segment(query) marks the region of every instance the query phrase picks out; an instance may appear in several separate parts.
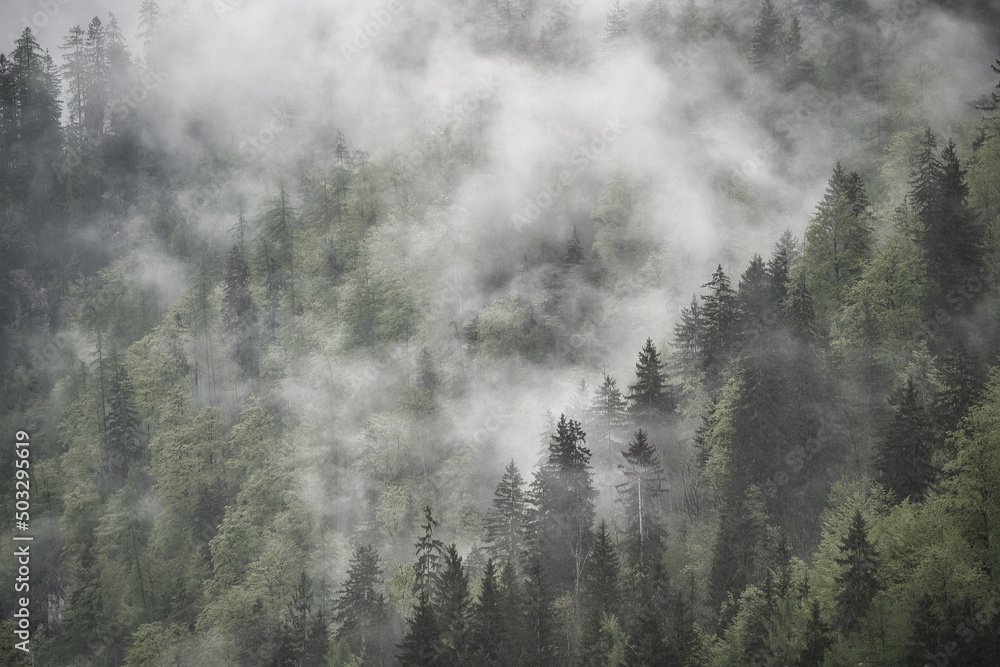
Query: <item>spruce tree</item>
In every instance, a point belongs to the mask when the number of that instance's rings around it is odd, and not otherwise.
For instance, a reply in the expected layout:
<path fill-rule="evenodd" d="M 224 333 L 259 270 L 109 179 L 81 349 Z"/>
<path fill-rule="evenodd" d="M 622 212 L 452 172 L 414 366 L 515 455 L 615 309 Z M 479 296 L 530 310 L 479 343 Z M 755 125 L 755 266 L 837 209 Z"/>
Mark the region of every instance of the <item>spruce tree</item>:
<path fill-rule="evenodd" d="M 120 487 L 131 470 L 137 470 L 136 464 L 141 460 L 142 450 L 139 441 L 139 421 L 134 402 L 134 391 L 130 376 L 122 364 L 116 364 L 109 389 L 106 423 L 107 446 L 104 467 L 110 486 L 109 490 L 113 491 Z"/>
<path fill-rule="evenodd" d="M 470 645 L 470 633 L 468 625 L 469 599 L 469 582 L 461 558 L 454 543 L 445 548 L 442 570 L 436 588 L 435 603 L 436 613 L 440 635 L 440 643 L 437 664 L 444 666 L 461 667 L 467 664 L 471 658 Z"/>
<path fill-rule="evenodd" d="M 540 666 L 552 664 L 556 653 L 553 600 L 548 580 L 540 559 L 534 557 L 527 566 L 523 597 L 523 606 L 525 622 L 524 654 L 528 664 Z"/>
<path fill-rule="evenodd" d="M 704 323 L 700 306 L 696 296 L 693 296 L 689 306 L 681 310 L 679 322 L 675 324 L 673 345 L 676 350 L 674 357 L 676 365 L 676 370 L 682 372 L 686 377 L 702 370 L 703 352 L 702 348 Z"/>
<path fill-rule="evenodd" d="M 630 35 L 628 16 L 627 10 L 620 5 L 620 0 L 615 0 L 615 4 L 607 12 L 605 23 L 600 39 L 602 48 L 610 54 L 616 54 L 626 49 L 629 43 Z"/>
<path fill-rule="evenodd" d="M 438 665 L 441 638 L 436 616 L 427 591 L 421 590 L 412 615 L 407 621 L 407 629 L 399 646 L 400 652 L 398 657 L 402 665 L 406 667 L 430 667 Z"/>
<path fill-rule="evenodd" d="M 912 377 L 907 377 L 906 384 L 894 391 L 890 400 L 893 409 L 892 416 L 882 435 L 875 457 L 875 466 L 878 478 L 888 490 L 901 500 L 907 498 L 915 500 L 922 496 L 933 479 L 935 471 L 932 461 L 935 432 L 930 417 L 920 398 Z"/>
<path fill-rule="evenodd" d="M 487 562 L 481 579 L 479 595 L 471 610 L 471 647 L 474 653 L 475 659 L 484 661 L 488 665 L 499 665 L 505 627 L 500 585 L 494 559 L 490 558 Z"/>
<path fill-rule="evenodd" d="M 853 632 L 859 629 L 872 601 L 880 587 L 876 575 L 878 567 L 878 554 L 874 545 L 869 541 L 867 527 L 860 510 L 855 510 L 847 536 L 842 541 L 840 548 L 842 556 L 834 560 L 838 565 L 847 568 L 835 579 L 840 591 L 836 594 L 836 612 L 840 627 L 846 633 Z"/>
<path fill-rule="evenodd" d="M 603 468 L 610 467 L 617 458 L 618 449 L 623 440 L 623 435 L 627 420 L 627 403 L 621 392 L 617 387 L 616 381 L 604 371 L 602 384 L 596 390 L 589 410 L 591 443 L 594 454 L 595 467 Z"/>
<path fill-rule="evenodd" d="M 639 355 L 639 359 L 636 365 L 636 381 L 629 386 L 628 402 L 630 415 L 635 423 L 646 428 L 654 428 L 662 424 L 676 409 L 677 401 L 672 388 L 668 385 L 660 355 L 650 338 L 649 337 Z"/>
<path fill-rule="evenodd" d="M 701 318 L 704 323 L 701 344 L 704 367 L 713 383 L 718 380 L 726 363 L 733 352 L 737 341 L 738 306 L 736 293 L 731 288 L 729 279 L 720 265 L 714 273 L 710 282 L 701 287 L 710 289 L 710 293 L 702 297 L 703 305 L 701 311 Z"/>
<path fill-rule="evenodd" d="M 527 527 L 526 500 L 523 488 L 524 481 L 513 459 L 508 465 L 495 491 L 492 506 L 487 512 L 485 529 L 486 533 L 486 548 L 491 557 L 501 561 L 520 562 L 525 550 L 525 535 Z"/>
<path fill-rule="evenodd" d="M 231 342 L 231 356 L 238 366 L 244 378 L 257 378 L 259 373 L 257 322 L 256 308 L 250 290 L 250 268 L 244 254 L 242 238 L 230 250 L 225 267 L 222 309 L 223 323 Z M 242 229 L 242 214 L 240 220 Z"/>
<path fill-rule="evenodd" d="M 751 63 L 756 70 L 768 73 L 775 73 L 783 61 L 782 29 L 781 20 L 776 11 L 771 0 L 763 0 L 754 31 L 754 35 L 751 45 Z"/>
<path fill-rule="evenodd" d="M 581 648 L 585 663 L 595 665 L 605 665 L 608 661 L 608 656 L 603 654 L 603 649 L 609 638 L 605 637 L 603 629 L 604 617 L 619 616 L 621 563 L 616 547 L 612 540 L 606 522 L 602 520 L 599 525 L 595 534 L 585 581 L 583 598 L 584 616 L 584 634 Z"/>
<path fill-rule="evenodd" d="M 641 569 L 649 558 L 655 558 L 665 539 L 665 530 L 662 524 L 660 504 L 660 498 L 664 492 L 664 475 L 654 448 L 648 441 L 645 431 L 641 430 L 636 431 L 627 451 L 621 452 L 626 462 L 622 468 L 626 481 L 616 486 L 619 497 L 617 501 L 623 505 L 628 529 L 630 552 L 636 565 Z"/>
<path fill-rule="evenodd" d="M 938 387 L 931 400 L 931 411 L 939 442 L 946 440 L 946 434 L 956 430 L 970 409 L 980 401 L 985 385 L 983 378 L 976 368 L 975 360 L 960 339 L 953 349 L 942 357 L 940 367 L 935 375 L 935 380 Z"/>
<path fill-rule="evenodd" d="M 594 502 L 597 494 L 592 485 L 591 452 L 585 445 L 585 434 L 578 423 L 562 414 L 550 439 L 546 460 L 536 473 L 531 492 L 532 507 L 531 535 L 533 545 L 550 579 L 558 590 L 571 590 L 577 601 L 585 563 L 589 552 L 591 535 L 590 530 L 595 514 Z"/>
<path fill-rule="evenodd" d="M 813 600 L 810 610 L 810 615 L 806 623 L 805 636 L 805 645 L 797 663 L 797 667 L 822 667 L 825 654 L 832 643 L 827 624 L 821 619 L 819 601 Z"/>
<path fill-rule="evenodd" d="M 352 652 L 358 655 L 363 651 L 377 663 L 384 652 L 383 640 L 389 611 L 384 595 L 380 591 L 383 572 L 378 554 L 370 543 L 357 548 L 352 555 L 348 571 L 348 577 L 336 602 L 334 620 L 339 626 L 335 635 L 338 640 L 345 641 Z"/>

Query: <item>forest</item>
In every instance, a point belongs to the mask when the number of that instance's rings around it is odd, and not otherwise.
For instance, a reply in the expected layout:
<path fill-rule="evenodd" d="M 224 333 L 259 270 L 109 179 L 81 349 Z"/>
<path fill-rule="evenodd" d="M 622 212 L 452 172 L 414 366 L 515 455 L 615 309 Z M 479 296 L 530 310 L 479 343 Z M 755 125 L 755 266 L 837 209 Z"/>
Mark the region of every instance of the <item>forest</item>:
<path fill-rule="evenodd" d="M 225 665 L 273 667 L 448 666 L 975 666 L 1000 664 L 1000 55 L 1000 6 L 973 0 L 396 0 L 386 3 L 251 0 L 15 3 L 0 20 L 0 246 L 0 502 L 8 543 L 0 556 L 0 664 L 131 667 Z M 30 577 L 18 589 L 18 551 L 30 543 Z"/>

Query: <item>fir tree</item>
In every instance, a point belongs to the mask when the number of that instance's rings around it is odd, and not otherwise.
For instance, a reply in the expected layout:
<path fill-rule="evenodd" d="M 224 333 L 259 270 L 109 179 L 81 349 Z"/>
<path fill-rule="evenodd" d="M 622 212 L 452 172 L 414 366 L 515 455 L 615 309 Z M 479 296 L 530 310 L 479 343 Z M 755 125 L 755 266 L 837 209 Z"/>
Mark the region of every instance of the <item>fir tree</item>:
<path fill-rule="evenodd" d="M 596 467 L 609 467 L 617 457 L 618 449 L 623 440 L 623 434 L 627 421 L 627 403 L 621 392 L 617 387 L 616 381 L 605 372 L 602 383 L 595 392 L 589 411 L 591 428 L 590 433 Z"/>
<path fill-rule="evenodd" d="M 751 45 L 751 63 L 756 70 L 771 73 L 775 72 L 783 61 L 782 29 L 781 20 L 776 11 L 771 0 L 763 0 L 754 31 L 754 35 Z"/>
<path fill-rule="evenodd" d="M 480 583 L 479 595 L 471 610 L 472 641 L 471 645 L 477 659 L 485 661 L 487 665 L 499 665 L 505 628 L 500 585 L 494 559 L 490 558 L 487 562 Z"/>
<path fill-rule="evenodd" d="M 470 636 L 467 619 L 469 609 L 469 580 L 455 545 L 451 544 L 445 549 L 443 566 L 438 582 L 435 599 L 438 625 L 441 635 L 441 639 L 437 663 L 444 666 L 460 667 L 468 663 L 471 656 L 469 646 Z"/>
<path fill-rule="evenodd" d="M 629 43 L 630 35 L 628 16 L 627 10 L 620 5 L 620 0 L 616 0 L 614 4 L 607 14 L 605 24 L 600 38 L 602 49 L 611 54 L 616 54 L 626 49 Z"/>
<path fill-rule="evenodd" d="M 527 567 L 523 599 L 523 605 L 525 621 L 525 656 L 529 664 L 539 666 L 552 664 L 556 653 L 554 624 L 553 602 L 547 578 L 544 574 L 541 559 L 533 558 Z"/>
<path fill-rule="evenodd" d="M 590 660 L 588 664 L 602 665 L 607 663 L 607 657 L 600 648 L 608 642 L 602 628 L 605 617 L 618 616 L 620 600 L 619 580 L 621 572 L 621 566 L 616 547 L 612 541 L 606 522 L 602 520 L 596 531 L 590 556 L 590 560 L 584 585 L 584 635 L 582 645 L 582 655 Z"/>
<path fill-rule="evenodd" d="M 486 550 L 493 558 L 514 563 L 519 562 L 524 552 L 526 525 L 526 500 L 523 489 L 524 481 L 513 459 L 508 465 L 495 491 L 491 509 L 486 513 Z"/>
<path fill-rule="evenodd" d="M 636 365 L 636 381 L 629 386 L 628 398 L 630 415 L 636 424 L 649 428 L 662 424 L 676 409 L 677 402 L 672 389 L 667 383 L 662 360 L 651 339 L 647 338 L 645 345 L 639 354 L 639 359 Z"/>
<path fill-rule="evenodd" d="M 701 311 L 701 316 L 703 323 L 701 346 L 704 366 L 712 380 L 717 380 L 734 349 L 737 338 L 738 306 L 736 294 L 731 288 L 729 280 L 720 263 L 710 282 L 701 287 L 710 289 L 709 294 L 702 297 L 703 305 Z"/>
<path fill-rule="evenodd" d="M 803 342 L 808 343 L 812 342 L 815 336 L 815 316 L 812 299 L 808 286 L 805 271 L 797 271 L 795 276 L 792 280 L 792 286 L 787 297 L 782 304 L 789 331 L 794 337 Z"/>
<path fill-rule="evenodd" d="M 919 499 L 933 479 L 935 470 L 932 464 L 934 433 L 933 424 L 920 398 L 912 377 L 908 377 L 905 386 L 897 388 L 889 401 L 893 407 L 893 414 L 882 436 L 875 458 L 875 465 L 879 480 L 899 499 Z"/>
<path fill-rule="evenodd" d="M 827 625 L 820 616 L 819 602 L 814 600 L 811 606 L 810 615 L 807 621 L 805 632 L 805 646 L 799 658 L 797 667 L 822 667 L 825 654 L 832 643 Z"/>
<path fill-rule="evenodd" d="M 693 296 L 689 306 L 681 310 L 679 322 L 674 325 L 674 346 L 677 351 L 674 357 L 679 371 L 689 375 L 700 369 L 702 365 L 702 345 L 704 324 L 700 307 L 696 296 Z"/>
<path fill-rule="evenodd" d="M 847 535 L 842 541 L 840 549 L 842 557 L 835 559 L 837 564 L 846 568 L 836 579 L 839 589 L 836 598 L 836 611 L 840 626 L 844 632 L 853 632 L 859 628 L 880 585 L 876 577 L 878 566 L 878 555 L 874 545 L 869 542 L 866 523 L 860 511 L 856 509 Z"/>
<path fill-rule="evenodd" d="M 618 500 L 624 508 L 630 539 L 630 549 L 637 565 L 642 569 L 646 558 L 654 557 L 663 542 L 665 534 L 660 515 L 660 497 L 664 492 L 664 475 L 654 448 L 648 441 L 646 434 L 643 430 L 636 431 L 627 451 L 622 452 L 626 462 L 622 469 L 627 481 L 615 486 L 619 496 Z M 646 556 L 647 552 L 654 556 Z"/>
<path fill-rule="evenodd" d="M 559 589 L 571 589 L 576 601 L 591 540 L 590 530 L 595 514 L 594 500 L 597 494 L 592 485 L 591 452 L 584 446 L 585 434 L 578 423 L 561 415 L 555 431 L 550 437 L 547 459 L 537 472 L 532 485 L 532 502 L 533 506 L 531 528 L 532 543 L 544 566 Z"/>
<path fill-rule="evenodd" d="M 107 447 L 104 468 L 109 477 L 112 491 L 120 487 L 131 470 L 136 470 L 135 464 L 141 460 L 142 452 L 139 441 L 139 422 L 134 402 L 134 391 L 130 376 L 123 365 L 117 363 L 113 374 L 108 397 L 108 408 L 106 420 Z"/>
<path fill-rule="evenodd" d="M 303 571 L 298 583 L 292 593 L 292 597 L 286 612 L 286 616 L 279 628 L 277 642 L 277 648 L 270 662 L 273 667 L 322 667 L 328 646 L 327 629 L 321 609 L 314 613 L 312 609 L 313 594 L 311 581 Z"/>
<path fill-rule="evenodd" d="M 938 441 L 945 439 L 946 434 L 956 430 L 969 410 L 980 401 L 985 385 L 984 380 L 976 368 L 975 361 L 960 339 L 953 349 L 942 357 L 940 367 L 935 375 L 935 380 L 939 388 L 934 394 L 931 400 L 931 414 L 937 430 Z"/>
<path fill-rule="evenodd" d="M 382 581 L 382 569 L 379 557 L 373 546 L 369 544 L 357 547 L 351 558 L 348 575 L 336 603 L 334 620 L 339 626 L 336 632 L 336 638 L 346 642 L 352 652 L 357 653 L 364 651 L 375 658 L 374 662 L 378 661 L 384 650 L 383 644 L 388 613 L 388 607 L 383 594 L 379 591 Z"/>
<path fill-rule="evenodd" d="M 441 635 L 428 592 L 421 590 L 418 595 L 418 601 L 414 607 L 413 615 L 407 620 L 407 629 L 399 648 L 401 652 L 398 657 L 402 665 L 409 667 L 429 667 L 438 665 Z"/>

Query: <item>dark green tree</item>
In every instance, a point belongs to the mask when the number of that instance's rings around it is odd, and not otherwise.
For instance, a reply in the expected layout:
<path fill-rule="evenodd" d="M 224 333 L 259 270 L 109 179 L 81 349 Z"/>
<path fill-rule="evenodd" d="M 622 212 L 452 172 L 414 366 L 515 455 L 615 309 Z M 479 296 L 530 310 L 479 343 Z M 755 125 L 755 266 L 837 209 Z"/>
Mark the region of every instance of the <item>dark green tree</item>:
<path fill-rule="evenodd" d="M 470 631 L 468 622 L 469 606 L 469 582 L 463 566 L 462 558 L 458 553 L 455 545 L 451 544 L 445 549 L 443 565 L 436 589 L 435 601 L 436 613 L 440 635 L 440 643 L 437 664 L 444 666 L 460 667 L 469 663 L 471 658 L 470 641 Z"/>
<path fill-rule="evenodd" d="M 738 308 L 737 296 L 730 286 L 730 282 L 720 264 L 714 273 L 710 282 L 701 287 L 710 289 L 709 294 L 702 296 L 701 318 L 703 322 L 701 342 L 703 364 L 712 382 L 717 382 L 737 342 Z"/>
<path fill-rule="evenodd" d="M 558 422 L 555 433 L 551 433 L 547 458 L 535 474 L 531 490 L 532 513 L 530 529 L 532 544 L 546 571 L 553 573 L 548 577 L 559 590 L 571 590 L 578 606 L 579 590 L 590 546 L 592 525 L 595 514 L 594 502 L 597 494 L 592 485 L 591 452 L 585 445 L 585 434 L 576 420 L 568 420 L 563 413 Z"/>
<path fill-rule="evenodd" d="M 136 471 L 143 453 L 139 440 L 139 421 L 135 403 L 135 393 L 130 376 L 122 364 L 116 364 L 108 392 L 108 407 L 106 419 L 106 446 L 104 468 L 109 485 L 108 490 L 113 491 L 120 487 L 131 471 Z"/>
<path fill-rule="evenodd" d="M 846 568 L 836 579 L 839 589 L 836 598 L 836 613 L 840 628 L 846 633 L 859 629 L 874 597 L 880 588 L 880 584 L 876 576 L 878 565 L 878 554 L 874 545 L 869 541 L 866 523 L 860 511 L 855 510 L 847 536 L 843 538 L 840 549 L 842 556 L 834 560 L 839 565 Z"/>
<path fill-rule="evenodd" d="M 399 648 L 401 652 L 398 657 L 402 665 L 417 667 L 429 667 L 437 665 L 439 656 L 441 635 L 430 598 L 426 591 L 421 590 L 412 615 L 407 621 L 407 629 Z"/>
<path fill-rule="evenodd" d="M 602 520 L 595 533 L 585 580 L 583 596 L 584 628 L 582 647 L 582 654 L 587 664 L 600 665 L 607 665 L 608 658 L 604 650 L 610 638 L 604 636 L 603 621 L 605 616 L 619 616 L 621 563 L 616 546 L 613 542 L 606 522 Z"/>
<path fill-rule="evenodd" d="M 487 562 L 480 583 L 479 595 L 471 610 L 471 647 L 476 659 L 484 661 L 488 665 L 500 665 L 501 651 L 506 628 L 500 584 L 496 567 L 492 557 Z"/>
<path fill-rule="evenodd" d="M 645 345 L 639 354 L 639 359 L 636 365 L 636 380 L 629 387 L 627 398 L 629 402 L 629 413 L 635 423 L 646 428 L 654 428 L 664 423 L 676 410 L 677 402 L 673 389 L 667 382 L 663 362 L 651 339 L 647 338 Z"/>
<path fill-rule="evenodd" d="M 805 646 L 797 663 L 798 667 L 822 667 L 824 657 L 832 642 L 827 624 L 821 619 L 819 602 L 814 600 L 810 609 L 810 615 L 806 623 L 805 636 Z"/>
<path fill-rule="evenodd" d="M 359 654 L 363 651 L 372 658 L 373 664 L 378 664 L 385 652 L 384 641 L 389 612 L 384 596 L 380 590 L 382 582 L 382 566 L 378 555 L 371 543 L 357 548 L 351 558 L 347 579 L 335 604 L 334 620 L 338 627 L 335 635 L 337 639 L 345 641 L 353 653 Z"/>
<path fill-rule="evenodd" d="M 322 610 L 313 611 L 313 594 L 311 581 L 303 570 L 295 588 L 292 592 L 292 597 L 277 634 L 276 649 L 270 662 L 271 667 L 322 667 L 329 643 L 327 625 Z"/>
<path fill-rule="evenodd" d="M 938 441 L 945 441 L 945 434 L 956 430 L 969 410 L 980 401 L 985 385 L 984 379 L 977 369 L 975 361 L 960 339 L 953 349 L 944 355 L 935 376 L 938 389 L 931 398 L 930 412 L 937 430 Z"/>
<path fill-rule="evenodd" d="M 540 667 L 552 664 L 556 654 L 554 614 L 552 594 L 540 559 L 534 557 L 527 567 L 523 593 L 524 637 L 524 653 L 527 664 Z"/>
<path fill-rule="evenodd" d="M 881 437 L 875 456 L 875 469 L 882 484 L 900 500 L 907 498 L 914 500 L 921 498 L 932 481 L 936 472 L 932 462 L 935 432 L 930 416 L 924 406 L 912 377 L 907 377 L 906 385 L 895 389 L 890 399 L 892 415 Z"/>

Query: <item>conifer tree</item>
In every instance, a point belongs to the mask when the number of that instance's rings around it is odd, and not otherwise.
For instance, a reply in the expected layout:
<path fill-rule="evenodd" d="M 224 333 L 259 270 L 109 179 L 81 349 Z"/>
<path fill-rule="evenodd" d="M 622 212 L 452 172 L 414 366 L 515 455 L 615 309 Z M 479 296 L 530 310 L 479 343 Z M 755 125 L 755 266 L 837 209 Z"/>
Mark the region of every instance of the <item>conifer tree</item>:
<path fill-rule="evenodd" d="M 933 425 L 925 407 L 920 399 L 912 377 L 908 377 L 905 386 L 897 388 L 889 401 L 893 407 L 893 414 L 883 434 L 876 453 L 875 465 L 879 480 L 899 499 L 919 499 L 933 479 L 935 470 L 932 464 L 934 433 Z"/>
<path fill-rule="evenodd" d="M 712 276 L 712 280 L 701 287 L 709 288 L 710 292 L 702 297 L 701 316 L 703 323 L 701 346 L 704 366 L 713 382 L 718 379 L 734 348 L 737 340 L 738 306 L 736 293 L 731 288 L 729 279 L 720 264 Z"/>
<path fill-rule="evenodd" d="M 490 558 L 487 562 L 480 583 L 479 595 L 471 610 L 472 639 L 471 644 L 476 659 L 482 660 L 488 665 L 499 665 L 505 628 L 502 595 L 494 559 Z"/>
<path fill-rule="evenodd" d="M 438 665 L 441 635 L 428 592 L 421 590 L 418 595 L 418 601 L 414 607 L 413 615 L 407 620 L 407 629 L 399 648 L 401 652 L 398 657 L 402 665 L 409 667 L 429 667 Z"/>
<path fill-rule="evenodd" d="M 311 581 L 303 571 L 295 588 L 284 619 L 278 631 L 277 648 L 270 662 L 273 667 L 321 667 L 328 647 L 327 628 L 321 609 L 313 612 L 312 608 L 313 596 Z"/>
<path fill-rule="evenodd" d="M 639 355 L 639 359 L 636 365 L 636 381 L 629 386 L 628 398 L 630 415 L 636 424 L 649 428 L 661 425 L 676 409 L 677 401 L 672 388 L 668 385 L 660 355 L 650 338 L 649 337 Z"/>
<path fill-rule="evenodd" d="M 531 528 L 532 543 L 550 579 L 559 590 L 571 590 L 577 604 L 584 566 L 589 552 L 591 536 L 590 530 L 595 514 L 594 502 L 597 494 L 592 485 L 591 452 L 584 444 L 585 434 L 578 423 L 562 414 L 550 439 L 546 460 L 536 473 L 531 490 L 532 511 Z"/>
<path fill-rule="evenodd" d="M 792 285 L 787 297 L 782 304 L 790 333 L 799 340 L 806 343 L 812 342 L 815 335 L 815 315 L 813 307 L 812 297 L 809 290 L 805 271 L 799 270 L 792 279 Z"/>
<path fill-rule="evenodd" d="M 641 570 L 648 558 L 654 557 L 666 537 L 661 518 L 660 498 L 664 492 L 664 475 L 654 448 L 648 441 L 646 434 L 642 429 L 636 431 L 627 451 L 622 452 L 626 462 L 622 468 L 626 481 L 616 486 L 619 496 L 618 500 L 624 508 L 629 534 L 629 547 L 635 562 Z"/>
<path fill-rule="evenodd" d="M 947 433 L 955 431 L 970 409 L 980 401 L 985 385 L 984 380 L 976 368 L 975 361 L 960 339 L 953 349 L 942 357 L 940 367 L 935 375 L 935 380 L 939 388 L 934 394 L 931 400 L 931 408 L 932 418 L 937 429 L 938 441 L 944 440 Z"/>
<path fill-rule="evenodd" d="M 859 628 L 880 585 L 876 577 L 878 566 L 878 554 L 874 545 L 869 541 L 867 527 L 860 510 L 855 510 L 848 533 L 842 541 L 840 548 L 842 556 L 834 560 L 839 565 L 847 568 L 835 578 L 839 588 L 836 598 L 836 611 L 841 629 L 845 632 L 853 632 Z"/>
<path fill-rule="evenodd" d="M 630 41 L 628 14 L 627 10 L 620 5 L 620 0 L 615 0 L 615 3 L 607 13 L 604 27 L 601 36 L 601 47 L 610 54 L 616 54 L 626 49 Z"/>
<path fill-rule="evenodd" d="M 813 600 L 810 610 L 810 615 L 807 621 L 805 632 L 805 646 L 796 666 L 800 667 L 822 667 L 825 654 L 832 642 L 829 635 L 829 629 L 820 616 L 819 601 Z"/>
<path fill-rule="evenodd" d="M 763 0 L 755 27 L 753 40 L 751 46 L 751 63 L 756 70 L 771 73 L 775 73 L 783 61 L 782 27 L 780 18 L 777 14 L 771 0 Z"/>
<path fill-rule="evenodd" d="M 122 364 L 116 364 L 112 378 L 108 395 L 108 408 L 106 420 L 107 447 L 104 468 L 109 477 L 112 491 L 120 487 L 131 470 L 136 470 L 136 464 L 141 460 L 142 452 L 139 441 L 139 421 L 134 402 L 134 390 L 130 376 Z"/>
<path fill-rule="evenodd" d="M 627 412 L 627 403 L 621 392 L 617 387 L 616 381 L 604 371 L 602 384 L 596 390 L 589 410 L 590 422 L 590 431 L 595 467 L 609 467 L 617 458 L 618 449 L 622 443 L 628 417 Z"/>
<path fill-rule="evenodd" d="M 525 547 L 525 534 L 527 527 L 526 500 L 523 488 L 524 481 L 513 459 L 508 465 L 494 493 L 492 505 L 486 516 L 486 548 L 491 557 L 502 561 L 519 562 L 523 555 Z"/>
<path fill-rule="evenodd" d="M 540 559 L 534 557 L 527 566 L 523 597 L 523 605 L 525 620 L 525 656 L 529 665 L 551 665 L 556 653 L 553 602 L 549 584 Z"/>
<path fill-rule="evenodd" d="M 702 348 L 704 323 L 700 306 L 696 296 L 693 296 L 689 306 L 681 310 L 679 322 L 675 323 L 673 344 L 677 351 L 674 357 L 679 371 L 689 375 L 702 369 L 703 352 Z"/>
<path fill-rule="evenodd" d="M 226 263 L 224 278 L 224 294 L 222 304 L 223 324 L 232 341 L 231 346 L 231 354 L 244 377 L 255 378 L 259 375 L 257 323 L 256 308 L 250 290 L 250 268 L 244 254 L 242 238 L 242 214 L 240 220 L 241 227 L 240 238 L 231 248 Z"/>
<path fill-rule="evenodd" d="M 602 665 L 607 663 L 607 656 L 602 654 L 601 647 L 607 642 L 602 629 L 604 617 L 619 616 L 620 593 L 619 580 L 621 573 L 621 566 L 616 547 L 611 538 L 606 521 L 602 520 L 596 529 L 585 582 L 583 599 L 584 613 L 584 634 L 582 644 L 582 653 L 586 664 Z"/>
<path fill-rule="evenodd" d="M 442 570 L 438 582 L 435 599 L 438 623 L 441 634 L 440 653 L 438 659 L 439 664 L 460 667 L 470 661 L 470 633 L 468 625 L 469 601 L 469 581 L 463 565 L 463 561 L 454 543 L 445 548 Z"/>
<path fill-rule="evenodd" d="M 334 620 L 339 626 L 336 632 L 336 639 L 345 641 L 353 653 L 360 654 L 363 650 L 377 664 L 384 652 L 383 644 L 388 613 L 387 603 L 380 589 L 382 581 L 382 568 L 378 554 L 371 544 L 358 546 L 352 555 L 348 572 L 348 577 L 336 602 Z"/>

